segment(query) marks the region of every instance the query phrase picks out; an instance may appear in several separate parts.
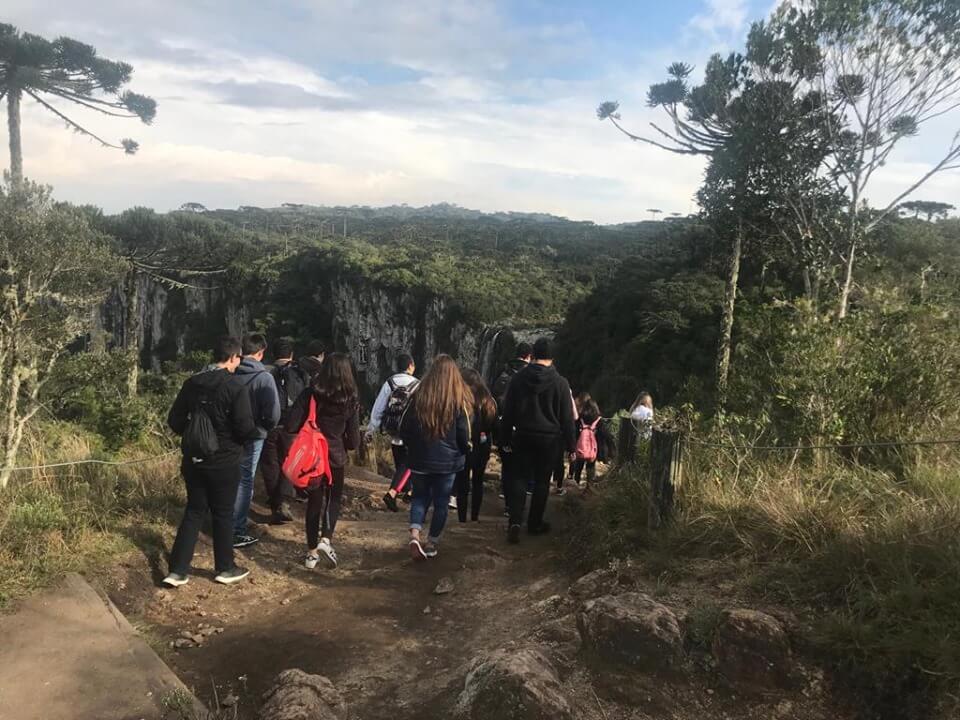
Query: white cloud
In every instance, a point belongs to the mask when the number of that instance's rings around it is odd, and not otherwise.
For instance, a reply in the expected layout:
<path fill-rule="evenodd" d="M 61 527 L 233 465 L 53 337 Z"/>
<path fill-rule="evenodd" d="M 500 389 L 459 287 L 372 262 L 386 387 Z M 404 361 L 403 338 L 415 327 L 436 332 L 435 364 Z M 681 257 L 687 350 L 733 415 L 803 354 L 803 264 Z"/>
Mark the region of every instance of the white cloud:
<path fill-rule="evenodd" d="M 715 37 L 722 33 L 736 33 L 744 28 L 748 13 L 748 4 L 746 0 L 706 0 L 707 7 L 705 11 L 694 16 L 689 23 L 690 27 Z"/>
<path fill-rule="evenodd" d="M 324 204 L 424 204 L 447 201 L 485 210 L 541 211 L 606 222 L 639 219 L 648 207 L 687 213 L 701 178 L 703 161 L 632 143 L 593 115 L 601 100 L 618 99 L 629 127 L 642 131 L 658 112 L 645 107 L 645 90 L 677 58 L 701 65 L 708 52 L 744 30 L 744 3 L 716 0 L 688 26 L 700 34 L 681 40 L 681 47 L 646 48 L 639 66 L 624 65 L 618 57 L 593 58 L 588 27 L 576 23 L 521 28 L 503 16 L 497 2 L 346 0 L 335 3 L 289 0 L 274 4 L 236 0 L 227 13 L 215 11 L 218 3 L 99 0 L 95 9 L 38 0 L 11 0 L 13 21 L 41 34 L 67 33 L 94 42 L 105 56 L 127 59 L 136 67 L 132 88 L 158 98 L 158 117 L 151 127 L 83 112 L 76 115 L 109 140 L 131 135 L 142 143 L 139 155 L 128 157 L 65 131 L 57 120 L 31 103 L 24 104 L 24 150 L 27 175 L 52 184 L 62 199 L 98 204 L 113 212 L 136 204 L 168 209 L 190 200 L 223 207 L 301 202 Z M 897 182 L 893 163 L 877 180 L 878 195 Z M 590 58 L 596 61 L 572 81 L 562 69 Z M 896 158 L 907 165 L 918 162 L 917 150 Z M 956 196 L 956 184 L 941 187 Z"/>

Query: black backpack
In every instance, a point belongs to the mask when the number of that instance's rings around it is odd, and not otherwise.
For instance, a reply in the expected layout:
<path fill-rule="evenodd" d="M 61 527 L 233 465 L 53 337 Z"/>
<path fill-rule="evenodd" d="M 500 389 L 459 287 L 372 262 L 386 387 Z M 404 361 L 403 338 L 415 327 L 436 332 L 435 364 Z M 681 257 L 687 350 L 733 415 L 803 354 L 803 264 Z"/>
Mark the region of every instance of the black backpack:
<path fill-rule="evenodd" d="M 393 376 L 387 380 L 390 390 L 390 394 L 381 421 L 381 428 L 383 432 L 395 437 L 399 435 L 401 421 L 404 413 L 409 404 L 413 392 L 420 383 L 415 379 L 411 383 L 402 386 L 397 384 Z"/>
<path fill-rule="evenodd" d="M 497 411 L 498 417 L 502 414 L 502 410 L 508 387 L 514 376 L 521 370 L 509 364 L 497 378 L 492 387 L 491 392 L 497 405 Z"/>
<path fill-rule="evenodd" d="M 184 458 L 195 464 L 200 464 L 209 459 L 219 451 L 219 440 L 212 419 L 213 406 L 216 394 L 222 386 L 225 379 L 212 388 L 199 392 L 190 411 L 185 429 L 181 439 L 181 447 Z"/>
<path fill-rule="evenodd" d="M 284 415 L 292 407 L 296 400 L 307 386 L 307 374 L 295 361 L 279 366 L 274 366 L 272 373 L 277 386 L 281 411 Z"/>

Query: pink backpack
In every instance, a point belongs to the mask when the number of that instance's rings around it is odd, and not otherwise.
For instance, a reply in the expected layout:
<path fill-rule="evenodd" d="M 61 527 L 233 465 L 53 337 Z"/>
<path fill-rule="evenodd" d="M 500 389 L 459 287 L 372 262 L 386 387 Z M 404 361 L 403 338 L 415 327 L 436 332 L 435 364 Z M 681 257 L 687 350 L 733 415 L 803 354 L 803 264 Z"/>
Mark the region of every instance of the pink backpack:
<path fill-rule="evenodd" d="M 596 435 L 597 428 L 602 418 L 598 418 L 591 424 L 581 423 L 581 427 L 578 438 L 576 448 L 576 455 L 578 459 L 593 462 L 597 459 L 598 453 L 598 445 Z"/>

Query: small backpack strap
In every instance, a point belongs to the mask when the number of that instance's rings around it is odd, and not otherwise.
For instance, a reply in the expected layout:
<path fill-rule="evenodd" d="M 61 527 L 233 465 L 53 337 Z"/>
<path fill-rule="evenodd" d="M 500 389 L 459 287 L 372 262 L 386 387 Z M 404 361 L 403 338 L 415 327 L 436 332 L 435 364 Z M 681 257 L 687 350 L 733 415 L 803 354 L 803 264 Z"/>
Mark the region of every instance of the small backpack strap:
<path fill-rule="evenodd" d="M 311 393 L 309 404 L 309 411 L 307 421 L 311 426 L 316 427 L 317 405 L 315 396 Z"/>

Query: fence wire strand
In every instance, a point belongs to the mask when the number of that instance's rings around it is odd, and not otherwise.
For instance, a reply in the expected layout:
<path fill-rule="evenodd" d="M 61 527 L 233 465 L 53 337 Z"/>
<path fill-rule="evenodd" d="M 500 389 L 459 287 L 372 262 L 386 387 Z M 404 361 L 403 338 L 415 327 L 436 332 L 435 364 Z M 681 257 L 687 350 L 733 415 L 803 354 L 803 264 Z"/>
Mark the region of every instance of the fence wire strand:
<path fill-rule="evenodd" d="M 178 450 L 172 450 L 168 452 L 153 456 L 122 461 L 111 461 L 95 459 L 88 459 L 30 466 L 21 466 L 10 468 L 10 472 L 51 469 L 51 468 L 70 467 L 82 465 L 126 466 L 148 463 L 166 458 L 181 452 Z"/>

